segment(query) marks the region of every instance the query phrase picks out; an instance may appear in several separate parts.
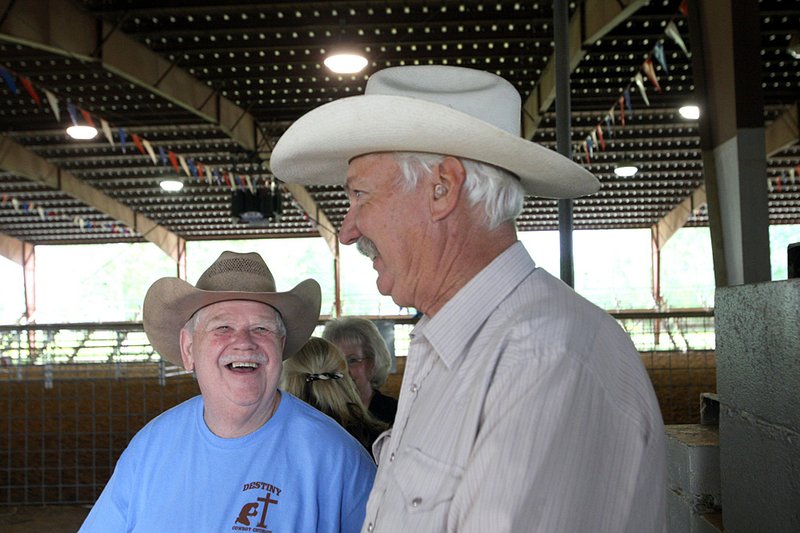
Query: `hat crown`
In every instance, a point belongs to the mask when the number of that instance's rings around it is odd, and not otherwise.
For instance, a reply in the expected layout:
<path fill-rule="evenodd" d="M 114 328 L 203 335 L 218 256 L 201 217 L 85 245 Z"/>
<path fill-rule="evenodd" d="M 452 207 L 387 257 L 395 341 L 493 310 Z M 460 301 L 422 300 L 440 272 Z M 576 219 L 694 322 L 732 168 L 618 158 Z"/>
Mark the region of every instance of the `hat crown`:
<path fill-rule="evenodd" d="M 521 97 L 516 88 L 504 78 L 485 71 L 450 66 L 434 65 L 419 65 L 388 68 L 378 71 L 369 78 L 365 90 L 365 95 L 379 95 L 402 96 L 426 100 L 463 112 L 517 136 L 521 136 Z"/>
<path fill-rule="evenodd" d="M 196 284 L 196 288 L 209 291 L 248 292 L 276 292 L 274 277 L 260 255 L 256 253 L 238 253 L 226 251 L 201 275 Z"/>

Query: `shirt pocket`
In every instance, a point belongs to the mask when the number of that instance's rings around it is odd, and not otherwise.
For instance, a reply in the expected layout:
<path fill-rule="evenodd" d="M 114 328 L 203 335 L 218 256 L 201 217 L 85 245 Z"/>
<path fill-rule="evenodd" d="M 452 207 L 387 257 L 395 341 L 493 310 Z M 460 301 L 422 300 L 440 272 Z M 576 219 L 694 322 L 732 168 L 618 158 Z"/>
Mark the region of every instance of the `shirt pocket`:
<path fill-rule="evenodd" d="M 430 512 L 435 510 L 439 505 L 445 511 L 449 506 L 441 506 L 453 499 L 457 487 L 463 476 L 464 471 L 461 467 L 443 462 L 427 454 L 418 448 L 410 447 L 399 453 L 393 469 L 394 479 L 402 495 L 406 512 L 413 514 Z"/>

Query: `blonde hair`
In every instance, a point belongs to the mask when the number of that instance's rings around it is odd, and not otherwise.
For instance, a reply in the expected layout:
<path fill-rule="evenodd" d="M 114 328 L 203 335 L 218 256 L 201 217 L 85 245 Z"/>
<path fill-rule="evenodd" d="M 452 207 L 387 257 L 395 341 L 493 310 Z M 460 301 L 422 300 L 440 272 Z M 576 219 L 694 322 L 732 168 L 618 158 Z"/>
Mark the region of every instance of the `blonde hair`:
<path fill-rule="evenodd" d="M 335 420 L 369 450 L 374 438 L 389 426 L 374 418 L 363 405 L 354 382 L 349 374 L 346 361 L 340 350 L 330 341 L 317 337 L 311 337 L 307 342 L 296 354 L 284 361 L 280 388 L 299 398 Z"/>

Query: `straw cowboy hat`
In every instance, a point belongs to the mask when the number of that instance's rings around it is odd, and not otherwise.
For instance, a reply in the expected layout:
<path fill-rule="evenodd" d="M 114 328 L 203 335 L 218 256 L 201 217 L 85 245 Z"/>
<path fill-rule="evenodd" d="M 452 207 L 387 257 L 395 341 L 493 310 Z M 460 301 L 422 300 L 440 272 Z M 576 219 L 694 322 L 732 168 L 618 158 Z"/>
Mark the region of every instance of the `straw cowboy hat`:
<path fill-rule="evenodd" d="M 261 256 L 256 253 L 237 253 L 226 251 L 201 275 L 195 287 L 183 280 L 173 277 L 161 278 L 152 284 L 145 297 L 143 307 L 143 319 L 144 329 L 153 347 L 165 359 L 179 366 L 183 366 L 179 341 L 180 331 L 186 323 L 199 309 L 217 302 L 233 300 L 246 300 L 264 303 L 279 311 L 287 330 L 283 359 L 290 357 L 308 340 L 318 321 L 321 301 L 320 285 L 313 279 L 304 280 L 288 292 L 277 292 L 273 276 Z"/>
<path fill-rule="evenodd" d="M 599 182 L 592 174 L 566 157 L 520 136 L 521 100 L 519 93 L 508 81 L 491 73 L 459 67 L 429 65 L 386 68 L 372 75 L 367 82 L 365 94 L 332 101 L 307 113 L 291 125 L 274 147 L 270 161 L 271 170 L 279 180 L 304 184 L 339 184 L 344 182 L 350 160 L 363 154 L 391 151 L 411 151 L 450 155 L 485 162 L 508 170 L 519 178 L 527 194 L 552 198 L 568 198 L 594 193 L 599 189 Z"/>

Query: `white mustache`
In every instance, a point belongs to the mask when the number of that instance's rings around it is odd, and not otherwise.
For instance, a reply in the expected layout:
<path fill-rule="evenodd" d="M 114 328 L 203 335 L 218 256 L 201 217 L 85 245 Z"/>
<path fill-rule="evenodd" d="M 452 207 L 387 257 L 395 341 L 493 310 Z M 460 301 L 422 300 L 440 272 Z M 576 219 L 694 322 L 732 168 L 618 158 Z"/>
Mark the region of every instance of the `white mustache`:
<path fill-rule="evenodd" d="M 374 260 L 379 254 L 377 249 L 375 245 L 371 240 L 363 236 L 358 239 L 357 244 L 357 248 L 359 252 L 367 257 L 371 260 Z"/>
<path fill-rule="evenodd" d="M 262 366 L 267 364 L 267 359 L 265 355 L 261 354 L 225 354 L 220 359 L 220 364 L 223 366 L 236 362 L 255 363 Z"/>

